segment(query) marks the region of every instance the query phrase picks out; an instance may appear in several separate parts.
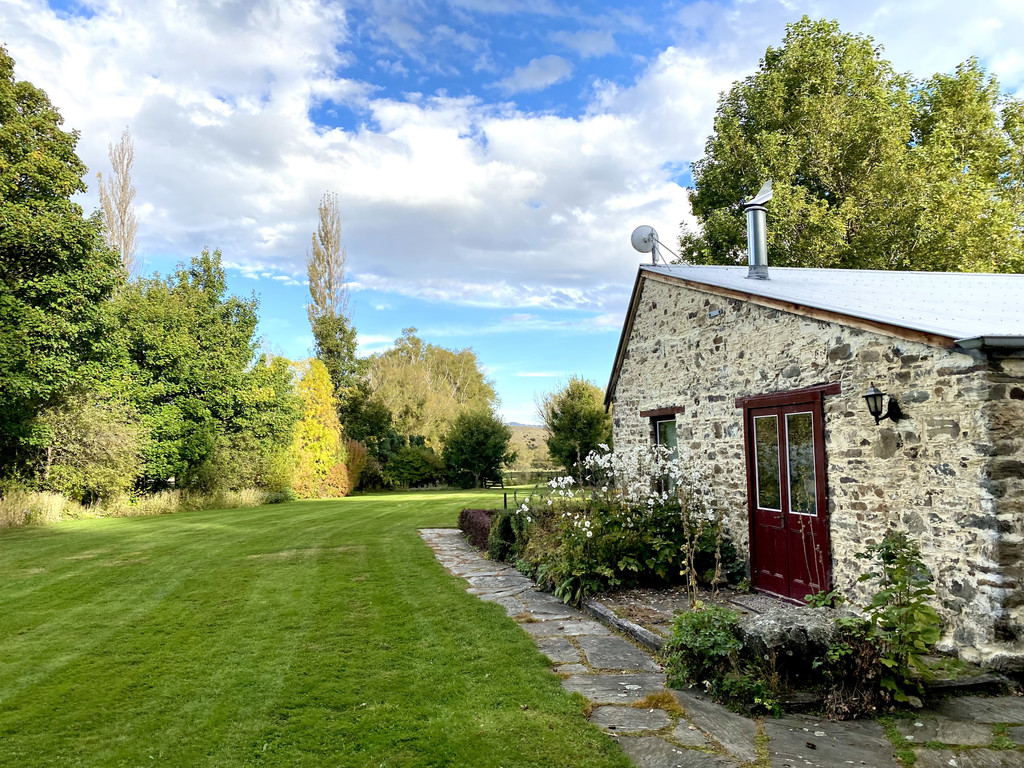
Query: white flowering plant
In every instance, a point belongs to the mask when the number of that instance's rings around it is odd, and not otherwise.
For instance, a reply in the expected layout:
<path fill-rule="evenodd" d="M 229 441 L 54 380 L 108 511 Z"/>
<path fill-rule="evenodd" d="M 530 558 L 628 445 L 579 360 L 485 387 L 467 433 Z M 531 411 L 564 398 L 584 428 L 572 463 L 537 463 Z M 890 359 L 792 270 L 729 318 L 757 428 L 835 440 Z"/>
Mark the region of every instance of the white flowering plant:
<path fill-rule="evenodd" d="M 642 584 L 680 582 L 691 584 L 695 593 L 699 579 L 717 584 L 723 577 L 722 551 L 734 552 L 722 536 L 710 485 L 681 470 L 681 463 L 665 449 L 657 446 L 613 452 L 605 445 L 585 458 L 581 481 L 569 476 L 554 478 L 543 491 L 539 489 L 509 514 L 508 529 L 517 531 L 510 547 L 520 568 L 533 574 L 540 584 L 568 602 L 580 602 L 590 594 L 610 588 Z"/>

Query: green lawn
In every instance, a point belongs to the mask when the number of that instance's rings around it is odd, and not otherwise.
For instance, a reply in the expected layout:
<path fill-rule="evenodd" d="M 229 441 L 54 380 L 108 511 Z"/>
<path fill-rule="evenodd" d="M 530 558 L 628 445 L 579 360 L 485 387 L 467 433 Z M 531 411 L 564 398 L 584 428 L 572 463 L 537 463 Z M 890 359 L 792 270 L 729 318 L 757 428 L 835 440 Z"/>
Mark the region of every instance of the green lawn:
<path fill-rule="evenodd" d="M 77 521 L 44 527 L 0 531 L 0 765 L 7 766 L 439 766 L 628 766 L 617 747 L 582 718 L 582 700 L 566 695 L 529 638 L 498 607 L 466 594 L 464 582 L 445 573 L 416 532 L 417 527 L 453 526 L 462 506 L 497 506 L 501 492 L 487 494 L 432 493 L 394 494 L 145 518 Z"/>

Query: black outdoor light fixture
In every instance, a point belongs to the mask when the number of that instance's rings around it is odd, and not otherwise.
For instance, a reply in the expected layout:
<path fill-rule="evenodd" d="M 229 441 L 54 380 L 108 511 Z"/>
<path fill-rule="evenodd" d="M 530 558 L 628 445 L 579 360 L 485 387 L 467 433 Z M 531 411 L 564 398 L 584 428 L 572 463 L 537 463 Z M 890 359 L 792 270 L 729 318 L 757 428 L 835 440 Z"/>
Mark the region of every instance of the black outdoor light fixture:
<path fill-rule="evenodd" d="M 888 406 L 883 415 L 883 400 L 886 396 L 885 393 L 877 389 L 872 381 L 871 386 L 864 396 L 870 415 L 874 417 L 877 425 L 882 420 L 888 418 L 897 423 L 904 416 L 894 396 L 889 395 Z"/>

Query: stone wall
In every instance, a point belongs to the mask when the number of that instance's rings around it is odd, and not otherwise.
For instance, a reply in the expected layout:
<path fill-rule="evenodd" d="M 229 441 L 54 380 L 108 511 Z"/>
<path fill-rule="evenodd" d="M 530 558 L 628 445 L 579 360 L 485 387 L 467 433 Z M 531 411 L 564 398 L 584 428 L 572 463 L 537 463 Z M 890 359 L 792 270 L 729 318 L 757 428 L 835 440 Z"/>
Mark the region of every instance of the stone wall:
<path fill-rule="evenodd" d="M 1024 528 L 1024 362 L 990 362 L 985 358 L 772 309 L 647 277 L 643 282 L 634 321 L 613 395 L 615 446 L 622 447 L 650 443 L 650 422 L 638 412 L 680 405 L 686 409 L 676 416 L 680 449 L 714 477 L 714 488 L 731 536 L 743 553 L 748 554 L 748 509 L 742 409 L 735 408 L 734 399 L 839 381 L 842 393 L 824 398 L 828 502 L 830 520 L 833 585 L 855 603 L 864 602 L 865 586 L 857 583 L 861 563 L 853 555 L 881 537 L 889 526 L 907 529 L 920 541 L 926 562 L 935 576 L 936 604 L 945 622 L 944 648 L 958 650 L 963 657 L 1005 668 L 1024 661 L 1024 594 L 1020 585 Z M 897 398 L 908 418 L 875 426 L 861 397 L 872 382 Z"/>

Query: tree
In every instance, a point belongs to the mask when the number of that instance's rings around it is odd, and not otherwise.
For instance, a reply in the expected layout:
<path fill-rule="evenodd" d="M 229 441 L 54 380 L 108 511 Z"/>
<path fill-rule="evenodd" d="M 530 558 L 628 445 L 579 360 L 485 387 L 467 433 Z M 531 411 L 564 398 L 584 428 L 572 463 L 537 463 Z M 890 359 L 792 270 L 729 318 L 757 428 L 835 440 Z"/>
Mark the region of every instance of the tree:
<path fill-rule="evenodd" d="M 1020 222 L 1024 212 L 1020 191 L 1021 137 L 1016 123 L 1020 101 L 1010 99 L 998 110 L 998 84 L 971 59 L 955 73 L 916 84 L 894 70 L 870 37 L 842 33 L 835 22 L 804 19 L 789 26 L 781 48 L 768 48 L 757 72 L 720 97 L 712 136 L 707 140 L 704 156 L 694 164 L 690 203 L 702 230 L 698 233 L 684 227 L 680 242 L 682 258 L 692 263 L 735 264 L 745 261 L 745 220 L 741 203 L 771 177 L 775 190 L 768 231 L 769 263 L 780 266 L 1016 271 L 1024 267 Z"/>
<path fill-rule="evenodd" d="M 301 498 L 317 498 L 343 496 L 349 491 L 349 481 L 345 465 L 345 453 L 332 385 L 326 367 L 319 359 L 314 358 L 299 365 L 298 391 L 303 403 L 303 415 L 296 428 L 293 449 L 295 468 L 293 488 Z"/>
<path fill-rule="evenodd" d="M 348 308 L 349 293 L 345 281 L 347 254 L 342 244 L 341 217 L 336 194 L 325 192 L 318 207 L 318 227 L 311 240 L 311 248 L 306 258 L 310 295 L 307 312 L 314 338 L 315 354 L 327 367 L 336 394 L 342 405 L 357 382 L 363 367 L 356 357 L 356 332 L 351 323 Z"/>
<path fill-rule="evenodd" d="M 32 467 L 44 440 L 34 419 L 39 410 L 58 406 L 70 391 L 92 386 L 110 360 L 118 356 L 107 300 L 122 280 L 116 253 L 104 247 L 98 222 L 83 217 L 81 208 L 70 200 L 74 194 L 85 190 L 83 179 L 86 168 L 75 152 L 78 134 L 61 130 L 63 119 L 42 90 L 14 78 L 14 62 L 0 46 L 0 478 Z"/>
<path fill-rule="evenodd" d="M 548 451 L 553 459 L 575 475 L 580 476 L 583 460 L 601 444 L 610 445 L 612 434 L 612 418 L 603 405 L 603 391 L 591 382 L 575 376 L 570 378 L 565 387 L 549 394 L 541 405 L 542 417 L 549 433 L 547 440 Z"/>
<path fill-rule="evenodd" d="M 469 348 L 457 351 L 425 343 L 415 335 L 416 328 L 406 328 L 391 350 L 370 357 L 367 378 L 372 398 L 391 412 L 398 433 L 425 436 L 431 445 L 438 445 L 454 419 L 463 410 L 491 410 L 497 400 L 492 384 L 484 376 L 475 353 Z"/>
<path fill-rule="evenodd" d="M 90 393 L 71 397 L 59 406 L 44 411 L 39 415 L 38 425 L 49 434 L 39 477 L 41 487 L 61 493 L 87 505 L 129 491 L 141 469 L 141 451 L 144 440 L 143 431 L 131 408 L 116 400 Z"/>
<path fill-rule="evenodd" d="M 226 279 L 219 252 L 205 250 L 186 267 L 181 264 L 175 274 L 165 279 L 157 277 L 131 282 L 118 295 L 114 304 L 119 326 L 119 342 L 126 350 L 132 400 L 150 437 L 144 451 L 145 464 L 140 483 L 145 490 L 157 490 L 168 487 L 205 488 L 218 481 L 215 460 L 227 434 L 235 431 L 234 422 L 246 414 L 252 424 L 251 408 L 241 408 L 239 399 L 252 381 L 258 301 L 226 295 Z"/>
<path fill-rule="evenodd" d="M 101 172 L 97 173 L 98 187 L 105 230 L 105 238 L 107 245 L 120 255 L 125 272 L 130 278 L 138 275 L 140 265 L 137 259 L 137 220 L 133 202 L 137 192 L 131 178 L 131 170 L 134 160 L 134 147 L 129 128 L 125 127 L 118 143 L 108 145 L 108 154 L 112 168 L 112 173 L 105 183 Z"/>
<path fill-rule="evenodd" d="M 466 410 L 457 416 L 444 438 L 443 458 L 453 482 L 463 487 L 479 487 L 486 481 L 499 481 L 502 477 L 502 468 L 513 463 L 517 454 L 508 447 L 513 433 L 499 417 L 486 410 Z"/>

